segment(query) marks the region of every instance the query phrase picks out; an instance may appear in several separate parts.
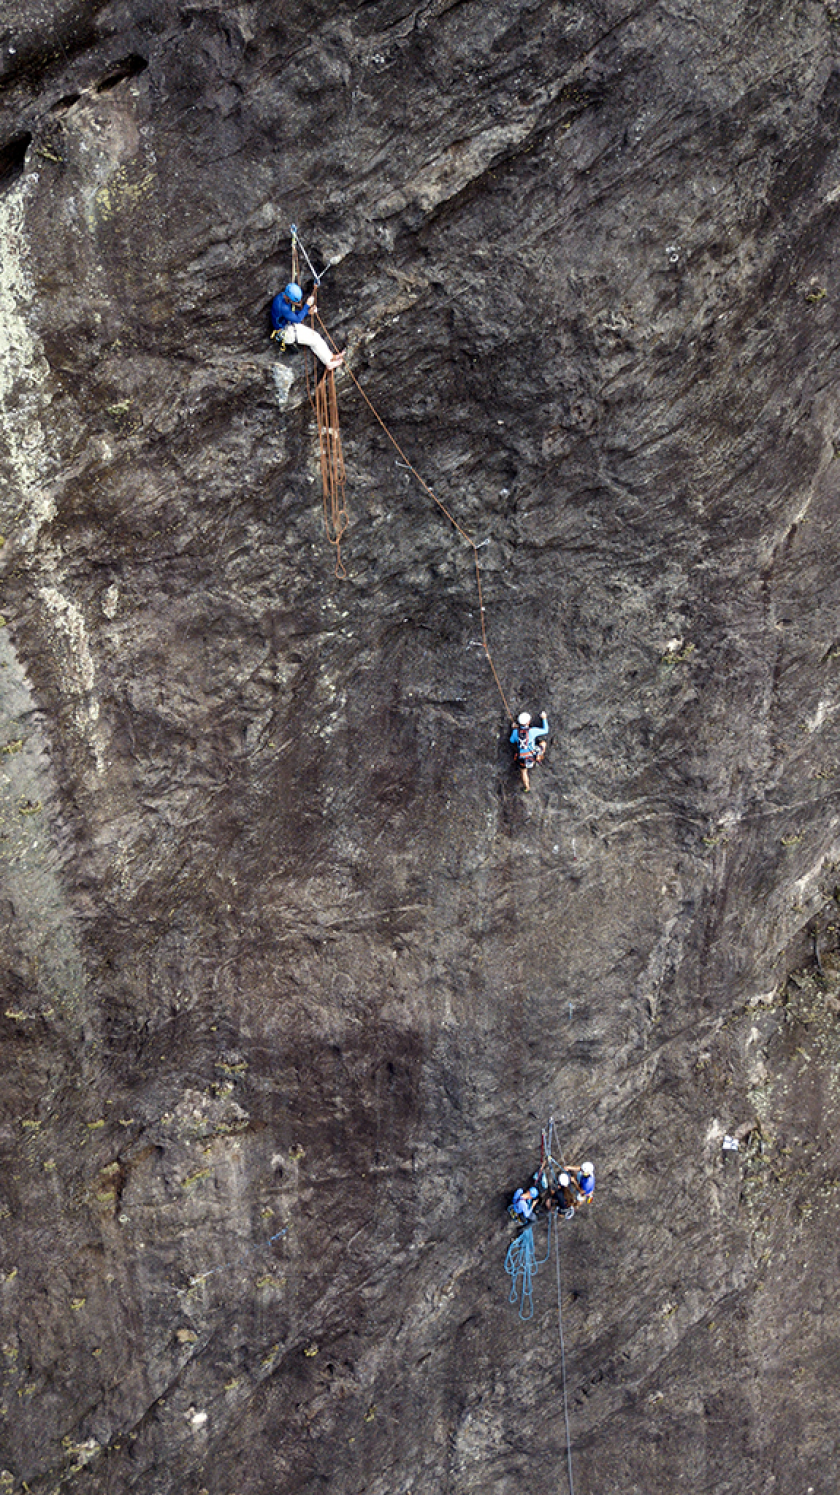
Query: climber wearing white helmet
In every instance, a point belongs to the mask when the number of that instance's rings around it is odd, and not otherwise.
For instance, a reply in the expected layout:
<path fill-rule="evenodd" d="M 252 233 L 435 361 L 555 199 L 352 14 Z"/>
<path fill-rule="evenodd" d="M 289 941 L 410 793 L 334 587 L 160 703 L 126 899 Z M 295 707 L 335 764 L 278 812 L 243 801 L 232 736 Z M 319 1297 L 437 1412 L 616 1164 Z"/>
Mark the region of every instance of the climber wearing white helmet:
<path fill-rule="evenodd" d="M 545 741 L 539 741 L 547 736 L 549 728 L 547 716 L 542 712 L 542 727 L 531 726 L 531 716 L 525 711 L 518 716 L 518 724 L 511 733 L 510 742 L 516 747 L 517 761 L 525 792 L 529 792 L 530 786 L 529 774 L 535 763 L 542 762 L 546 747 Z"/>
<path fill-rule="evenodd" d="M 509 1211 L 514 1219 L 520 1222 L 531 1222 L 535 1217 L 535 1210 L 539 1195 L 538 1189 L 533 1185 L 526 1189 L 517 1189 L 513 1197 L 512 1203 L 509 1207 Z"/>
<path fill-rule="evenodd" d="M 572 1201 L 575 1209 L 577 1209 L 590 1202 L 593 1198 L 595 1185 L 595 1177 L 593 1164 L 588 1161 L 581 1164 L 579 1168 L 572 1167 L 568 1170 L 571 1175 L 570 1182 L 572 1187 L 577 1193 L 577 1197 Z"/>
<path fill-rule="evenodd" d="M 551 1200 L 550 1207 L 556 1208 L 566 1219 L 572 1218 L 574 1214 L 575 1196 L 573 1192 L 572 1183 L 569 1173 L 564 1170 L 557 1176 L 555 1185 L 551 1192 Z"/>

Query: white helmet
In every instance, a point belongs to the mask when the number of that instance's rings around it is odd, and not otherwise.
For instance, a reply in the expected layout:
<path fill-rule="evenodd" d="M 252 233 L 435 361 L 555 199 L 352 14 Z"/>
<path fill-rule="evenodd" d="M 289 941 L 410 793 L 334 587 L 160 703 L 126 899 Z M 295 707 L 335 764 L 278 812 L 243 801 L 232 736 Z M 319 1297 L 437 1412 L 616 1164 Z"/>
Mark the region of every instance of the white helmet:
<path fill-rule="evenodd" d="M 594 1175 L 594 1168 L 592 1162 L 584 1162 L 581 1166 L 580 1172 L 585 1176 Z"/>
<path fill-rule="evenodd" d="M 562 1172 L 559 1176 L 559 1181 L 560 1185 L 564 1187 L 568 1186 L 570 1179 L 568 1173 Z"/>
<path fill-rule="evenodd" d="M 530 725 L 531 719 L 530 713 L 522 712 L 518 718 L 518 724 L 521 726 L 526 726 Z"/>

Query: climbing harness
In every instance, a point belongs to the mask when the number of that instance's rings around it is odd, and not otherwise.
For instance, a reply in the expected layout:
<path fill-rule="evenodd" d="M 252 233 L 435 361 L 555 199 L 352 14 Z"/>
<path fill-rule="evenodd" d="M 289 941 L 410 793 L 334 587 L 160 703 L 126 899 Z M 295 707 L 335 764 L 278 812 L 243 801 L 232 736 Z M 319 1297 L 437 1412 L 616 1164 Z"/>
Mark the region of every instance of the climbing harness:
<path fill-rule="evenodd" d="M 519 727 L 518 732 L 517 753 L 520 764 L 530 769 L 537 761 L 537 749 L 529 746 L 530 733 L 529 728 Z"/>
<path fill-rule="evenodd" d="M 539 1267 L 549 1260 L 551 1245 L 551 1219 L 549 1215 L 548 1226 L 548 1243 L 546 1256 L 540 1259 L 536 1257 L 533 1230 L 532 1226 L 527 1226 L 515 1240 L 511 1242 L 505 1260 L 505 1270 L 511 1279 L 511 1287 L 509 1297 L 511 1303 L 519 1302 L 519 1318 L 526 1322 L 533 1318 L 534 1313 L 532 1280 Z"/>

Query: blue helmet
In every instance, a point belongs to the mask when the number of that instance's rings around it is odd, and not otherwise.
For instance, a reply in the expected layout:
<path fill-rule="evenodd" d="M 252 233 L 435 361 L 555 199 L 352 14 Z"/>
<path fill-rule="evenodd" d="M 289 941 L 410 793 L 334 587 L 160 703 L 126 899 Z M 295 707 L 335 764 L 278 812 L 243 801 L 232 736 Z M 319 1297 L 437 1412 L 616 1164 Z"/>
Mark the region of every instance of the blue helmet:
<path fill-rule="evenodd" d="M 290 282 L 285 286 L 284 294 L 292 303 L 300 303 L 303 299 L 303 294 L 301 288 L 295 282 Z"/>

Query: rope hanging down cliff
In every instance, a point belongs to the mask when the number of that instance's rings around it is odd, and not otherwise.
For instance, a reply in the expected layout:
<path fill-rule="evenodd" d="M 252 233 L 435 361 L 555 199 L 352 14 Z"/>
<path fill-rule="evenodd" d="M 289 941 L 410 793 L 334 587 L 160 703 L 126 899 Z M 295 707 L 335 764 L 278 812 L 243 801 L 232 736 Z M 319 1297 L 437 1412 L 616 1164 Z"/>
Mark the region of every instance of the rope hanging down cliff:
<path fill-rule="evenodd" d="M 347 578 L 341 557 L 341 540 L 349 522 L 345 497 L 345 470 L 338 419 L 338 410 L 333 371 L 343 360 L 343 354 L 332 352 L 314 326 L 317 291 L 329 263 L 319 277 L 298 237 L 296 226 L 292 224 L 291 261 L 292 279 L 272 303 L 272 339 L 278 342 L 283 353 L 290 342 L 311 350 L 325 367 L 322 378 L 314 377 L 314 385 L 310 383 L 309 361 L 305 359 L 307 396 L 315 414 L 318 433 L 324 519 L 327 538 L 336 550 L 335 576 L 340 579 Z M 300 250 L 315 281 L 313 292 L 305 303 L 300 285 Z M 308 326 L 304 319 L 309 313 Z"/>
<path fill-rule="evenodd" d="M 534 1317 L 532 1277 L 550 1257 L 553 1225 L 557 1290 L 557 1313 L 563 1405 L 568 1473 L 569 1495 L 574 1495 L 574 1490 L 562 1308 L 562 1291 L 560 1269 L 561 1219 L 574 1218 L 578 1209 L 591 1201 L 594 1188 L 594 1171 L 591 1163 L 583 1163 L 579 1171 L 564 1162 L 558 1163 L 552 1152 L 556 1128 L 551 1116 L 547 1128 L 541 1132 L 540 1166 L 533 1176 L 533 1184 L 526 1190 L 518 1189 L 508 1212 L 519 1224 L 527 1222 L 525 1228 L 509 1245 L 505 1260 L 505 1270 L 512 1282 L 509 1302 L 519 1301 L 519 1317 L 526 1322 Z M 536 1258 L 532 1223 L 542 1208 L 547 1211 L 547 1250 L 544 1258 Z M 576 1171 L 577 1179 L 573 1184 L 571 1174 Z M 575 1203 L 570 1203 L 575 1192 L 577 1196 Z"/>
<path fill-rule="evenodd" d="M 562 1297 L 560 1267 L 560 1236 L 555 1233 L 555 1256 L 557 1291 L 557 1306 L 562 1388 L 567 1457 L 569 1492 L 574 1495 L 573 1475 L 568 1407 L 564 1338 L 562 1316 Z M 554 1117 L 550 1115 L 547 1135 L 544 1129 L 541 1138 L 541 1168 L 548 1167 L 552 1172 L 556 1172 L 556 1164 L 551 1152 L 555 1129 Z M 551 1220 L 549 1215 L 549 1234 Z M 567 1164 L 563 1161 L 564 1171 Z M 591 1191 L 587 1198 L 591 1199 Z M 591 1171 L 591 1165 L 586 1165 Z"/>
<path fill-rule="evenodd" d="M 351 368 L 345 362 L 344 367 L 377 422 L 409 471 L 462 538 L 472 548 L 478 600 L 482 647 L 490 667 L 503 705 L 509 720 L 513 723 L 514 717 L 502 686 L 488 643 L 478 547 L 476 543 L 426 482 L 411 462 L 377 410 Z M 335 349 L 335 344 L 316 309 L 312 309 L 329 344 Z"/>
<path fill-rule="evenodd" d="M 335 576 L 339 579 L 347 579 L 341 556 L 341 541 L 349 523 L 345 491 L 345 470 L 339 425 L 338 407 L 333 369 L 328 366 L 320 380 L 314 375 L 314 396 L 310 384 L 309 360 L 305 358 L 307 394 L 315 414 L 319 438 L 319 451 L 325 531 L 329 542 L 336 550 Z M 296 283 L 300 278 L 298 247 L 314 279 L 310 324 L 314 328 L 317 293 L 322 277 L 330 266 L 330 262 L 317 274 L 293 223 L 292 228 L 292 278 Z"/>
<path fill-rule="evenodd" d="M 310 396 L 315 412 L 319 438 L 319 449 L 323 508 L 326 536 L 336 552 L 335 576 L 339 579 L 347 579 L 341 556 L 341 539 L 349 523 L 345 495 L 345 469 L 340 435 L 334 373 L 329 369 L 315 384 L 314 402 Z M 307 388 L 310 376 L 307 370 Z"/>
<path fill-rule="evenodd" d="M 534 1317 L 532 1280 L 538 1269 L 548 1261 L 551 1253 L 552 1223 L 554 1218 L 555 1256 L 557 1287 L 557 1304 L 561 1375 L 569 1489 L 570 1495 L 574 1495 L 574 1490 L 566 1375 L 565 1352 L 562 1318 L 562 1297 L 560 1271 L 560 1224 L 556 1216 L 549 1215 L 547 1223 L 547 1248 L 545 1257 L 537 1259 L 532 1226 L 527 1226 L 510 1245 L 505 1260 L 505 1271 L 511 1279 L 510 1303 L 519 1302 L 519 1318 L 526 1323 Z"/>
<path fill-rule="evenodd" d="M 559 1236 L 555 1235 L 555 1254 L 557 1289 L 557 1302 L 562 1388 L 565 1429 L 568 1473 L 569 1490 L 570 1495 L 574 1495 L 573 1475 L 570 1432 L 568 1408 L 565 1356 L 562 1316 L 562 1300 L 560 1268 Z"/>

